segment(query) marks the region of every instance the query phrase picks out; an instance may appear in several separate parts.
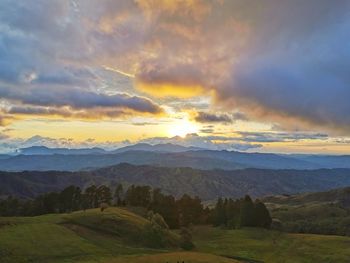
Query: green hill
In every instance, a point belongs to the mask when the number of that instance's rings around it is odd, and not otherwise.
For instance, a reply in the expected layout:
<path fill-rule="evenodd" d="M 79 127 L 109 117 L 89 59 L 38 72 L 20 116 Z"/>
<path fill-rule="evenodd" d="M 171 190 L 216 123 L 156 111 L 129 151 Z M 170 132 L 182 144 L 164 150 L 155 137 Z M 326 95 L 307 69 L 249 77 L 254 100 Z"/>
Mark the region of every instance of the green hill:
<path fill-rule="evenodd" d="M 309 193 L 287 196 L 273 196 L 264 198 L 263 200 L 268 207 L 273 217 L 278 219 L 282 222 L 282 226 L 284 230 L 291 232 L 312 233 L 319 234 L 350 235 L 350 187 L 321 192 Z"/>
<path fill-rule="evenodd" d="M 317 262 L 340 263 L 346 263 L 350 262 L 350 252 L 349 247 L 350 241 L 349 237 L 302 234 L 289 234 L 271 230 L 252 228 L 247 228 L 235 230 L 231 230 L 202 226 L 194 228 L 194 241 L 197 250 L 202 252 L 220 255 L 241 260 L 245 262 L 288 263 L 313 263 Z"/>
<path fill-rule="evenodd" d="M 103 212 L 98 209 L 92 209 L 85 212 L 81 211 L 68 214 L 47 215 L 43 216 L 35 217 L 0 218 L 0 254 L 1 262 L 62 262 L 83 261 L 114 258 L 115 256 L 126 255 L 141 255 L 151 253 L 156 253 L 165 252 L 169 249 L 177 249 L 178 236 L 168 230 L 164 230 L 160 235 L 162 244 L 155 244 L 164 248 L 160 249 L 152 249 L 153 241 L 152 236 L 146 231 L 150 224 L 148 220 L 124 209 L 114 208 L 109 208 Z"/>
<path fill-rule="evenodd" d="M 191 252 L 185 252 L 178 248 L 178 235 L 174 232 L 165 229 L 159 236 L 163 247 L 154 248 L 146 242 L 149 232 L 144 230 L 149 226 L 150 221 L 126 209 L 112 207 L 102 212 L 97 209 L 76 212 L 68 214 L 53 214 L 35 217 L 0 217 L 0 263 L 40 262 L 47 263 L 56 262 L 150 263 L 161 263 L 170 262 L 203 263 L 208 262 L 217 263 L 266 262 L 270 263 L 279 262 L 331 262 L 342 263 L 349 262 L 350 254 L 348 248 L 350 241 L 349 237 L 315 235 L 303 234 L 289 234 L 265 229 L 247 228 L 235 230 L 230 230 L 205 226 L 197 226 L 193 228 L 193 238 L 196 248 Z"/>

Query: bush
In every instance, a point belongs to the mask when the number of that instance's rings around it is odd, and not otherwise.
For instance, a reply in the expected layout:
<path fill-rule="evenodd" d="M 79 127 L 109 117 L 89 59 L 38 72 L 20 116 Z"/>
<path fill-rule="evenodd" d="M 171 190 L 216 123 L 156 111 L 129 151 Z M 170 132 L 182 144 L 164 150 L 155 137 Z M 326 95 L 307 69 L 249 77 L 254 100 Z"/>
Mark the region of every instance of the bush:
<path fill-rule="evenodd" d="M 106 203 L 102 203 L 101 202 L 100 207 L 101 212 L 102 212 L 110 206 Z"/>
<path fill-rule="evenodd" d="M 154 224 L 150 223 L 145 226 L 143 232 L 142 237 L 144 245 L 148 247 L 155 248 L 161 248 L 166 247 L 167 244 L 165 236 L 164 231 L 158 224 Z"/>
<path fill-rule="evenodd" d="M 180 243 L 180 247 L 185 250 L 191 250 L 195 247 L 192 241 L 192 235 L 188 228 L 183 227 L 180 232 L 181 238 Z"/>

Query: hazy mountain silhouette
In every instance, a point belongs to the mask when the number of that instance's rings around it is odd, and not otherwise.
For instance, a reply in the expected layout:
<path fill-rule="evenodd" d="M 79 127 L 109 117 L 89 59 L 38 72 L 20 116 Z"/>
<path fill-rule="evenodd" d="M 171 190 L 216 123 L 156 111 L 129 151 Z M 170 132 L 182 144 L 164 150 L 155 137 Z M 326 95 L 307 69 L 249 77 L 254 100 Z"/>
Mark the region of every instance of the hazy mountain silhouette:
<path fill-rule="evenodd" d="M 0 170 L 11 171 L 36 170 L 53 170 L 70 171 L 87 170 L 114 165 L 121 163 L 128 163 L 136 165 L 149 165 L 171 167 L 188 167 L 207 170 L 214 169 L 220 169 L 229 170 L 249 168 L 270 169 L 293 169 L 350 168 L 350 156 L 300 155 L 284 155 L 269 153 L 248 153 L 232 151 L 224 151 L 205 150 L 193 147 L 187 147 L 171 144 L 160 144 L 156 145 L 142 144 L 137 144 L 117 149 L 113 151 L 108 151 L 98 148 L 73 149 L 61 148 L 50 148 L 38 146 L 21 149 L 19 155 L 11 156 L 2 155 L 0 159 Z"/>

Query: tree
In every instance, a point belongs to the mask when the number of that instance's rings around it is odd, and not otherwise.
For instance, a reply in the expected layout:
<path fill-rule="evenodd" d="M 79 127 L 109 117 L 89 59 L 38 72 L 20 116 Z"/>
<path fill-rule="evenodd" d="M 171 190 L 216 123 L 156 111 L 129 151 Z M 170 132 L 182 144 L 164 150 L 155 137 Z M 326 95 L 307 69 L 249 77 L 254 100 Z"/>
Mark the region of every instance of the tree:
<path fill-rule="evenodd" d="M 151 222 L 152 224 L 156 224 L 160 226 L 161 228 L 165 229 L 169 229 L 169 227 L 162 216 L 161 215 L 157 213 L 152 213 L 154 212 L 150 211 L 148 213 L 148 218 Z"/>
<path fill-rule="evenodd" d="M 191 223 L 194 224 L 198 224 L 200 221 L 203 210 L 203 204 L 202 206 L 201 201 L 198 197 L 192 198 L 189 195 L 185 194 L 180 199 L 176 201 L 179 213 L 179 221 L 180 226 L 187 226 Z"/>
<path fill-rule="evenodd" d="M 122 184 L 118 184 L 115 190 L 114 195 L 115 204 L 118 206 L 121 206 L 123 203 L 123 186 Z"/>
<path fill-rule="evenodd" d="M 225 225 L 226 223 L 226 219 L 225 221 L 226 216 L 225 215 L 225 211 L 224 202 L 222 198 L 220 197 L 217 202 L 214 211 L 214 225 L 216 226 Z"/>
<path fill-rule="evenodd" d="M 261 201 L 257 200 L 256 199 L 255 208 L 255 216 L 257 224 L 257 226 L 267 228 L 271 227 L 272 219 L 268 210 L 264 204 Z"/>
<path fill-rule="evenodd" d="M 179 218 L 177 206 L 176 201 L 174 197 L 170 195 L 165 195 L 161 193 L 160 189 L 154 189 L 152 192 L 152 201 L 149 207 L 149 209 L 153 210 L 153 211 L 162 215 L 165 221 L 166 221 L 170 228 L 177 228 L 179 224 Z"/>
<path fill-rule="evenodd" d="M 131 185 L 126 192 L 125 197 L 125 201 L 128 205 L 133 206 L 139 206 L 147 208 L 150 205 L 151 201 L 151 188 L 148 186 L 139 186 Z"/>
<path fill-rule="evenodd" d="M 102 185 L 97 188 L 97 196 L 98 204 L 105 203 L 110 204 L 112 200 L 112 196 L 110 188 L 104 185 Z"/>
<path fill-rule="evenodd" d="M 227 200 L 225 212 L 226 212 L 226 226 L 230 228 L 235 228 L 237 227 L 239 223 L 240 213 L 240 202 L 236 200 L 230 199 Z"/>
<path fill-rule="evenodd" d="M 242 201 L 241 199 L 240 223 L 240 226 L 256 226 L 255 213 L 255 209 L 254 204 L 252 201 L 252 200 L 249 195 L 246 195 Z"/>
<path fill-rule="evenodd" d="M 86 187 L 85 193 L 85 197 L 88 204 L 88 208 L 97 208 L 98 206 L 98 200 L 97 189 L 95 185 L 92 185 L 87 188 Z"/>
<path fill-rule="evenodd" d="M 69 212 L 74 211 L 80 209 L 81 193 L 81 189 L 78 187 L 74 186 L 70 186 L 66 188 L 60 193 L 59 199 L 60 207 L 62 212 Z"/>

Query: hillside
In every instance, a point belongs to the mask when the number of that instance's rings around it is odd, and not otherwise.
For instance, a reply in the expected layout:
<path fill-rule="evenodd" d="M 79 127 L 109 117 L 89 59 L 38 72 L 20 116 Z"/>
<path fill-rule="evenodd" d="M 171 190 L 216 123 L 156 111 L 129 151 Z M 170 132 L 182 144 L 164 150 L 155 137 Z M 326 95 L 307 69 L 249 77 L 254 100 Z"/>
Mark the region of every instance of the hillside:
<path fill-rule="evenodd" d="M 350 187 L 343 188 L 335 189 L 329 191 L 310 193 L 306 193 L 295 195 L 272 196 L 268 196 L 263 199 L 264 201 L 273 203 L 277 204 L 294 205 L 301 205 L 307 203 L 316 202 L 323 203 L 321 202 L 328 203 L 337 203 L 350 208 Z"/>
<path fill-rule="evenodd" d="M 310 171 L 306 170 L 281 170 L 251 169 L 227 171 L 223 170 L 200 170 L 189 168 L 176 168 L 145 166 L 136 166 L 128 164 L 117 165 L 92 171 L 78 172 L 57 172 L 53 171 L 41 172 L 20 172 L 16 173 L 6 172 L 0 172 L 0 195 L 12 195 L 24 197 L 33 197 L 41 193 L 60 190 L 72 184 L 84 188 L 92 184 L 106 184 L 112 187 L 119 183 L 126 185 L 134 184 L 143 185 L 149 185 L 155 188 L 160 188 L 165 192 L 178 197 L 186 193 L 199 196 L 204 200 L 213 200 L 220 196 L 237 198 L 248 194 L 254 197 L 259 197 L 269 195 L 324 191 L 350 185 L 350 169 L 323 169 Z"/>
<path fill-rule="evenodd" d="M 287 196 L 273 196 L 264 198 L 263 200 L 267 205 L 273 217 L 278 219 L 282 222 L 282 226 L 284 230 L 292 232 L 313 233 L 324 234 L 346 235 L 350 236 L 350 187 L 345 188 L 335 189 L 330 191 L 313 193 L 309 193 Z"/>
<path fill-rule="evenodd" d="M 160 249 L 150 248 L 140 243 L 133 233 L 138 233 L 142 236 L 142 227 L 148 224 L 147 220 L 124 209 L 116 208 L 109 208 L 104 212 L 93 210 L 81 211 L 68 214 L 54 214 L 36 217 L 0 218 L 0 249 L 1 263 L 44 262 L 78 262 L 125 263 L 161 263 L 168 262 L 219 263 L 258 262 L 284 262 L 288 263 L 297 262 L 316 262 L 347 263 L 350 256 L 348 248 L 350 238 L 334 236 L 290 234 L 263 229 L 249 228 L 230 230 L 205 226 L 196 226 L 193 230 L 193 237 L 196 248 L 191 252 L 185 252 L 173 246 Z M 168 238 L 176 237 L 176 233 L 168 232 Z"/>
<path fill-rule="evenodd" d="M 198 251 L 220 255 L 241 260 L 245 262 L 260 263 L 266 262 L 267 263 L 313 263 L 317 262 L 340 263 L 348 263 L 350 258 L 350 252 L 349 247 L 350 237 L 331 236 L 304 234 L 289 234 L 270 230 L 251 228 L 247 228 L 235 230 L 230 230 L 203 226 L 199 227 L 195 227 L 193 236 L 195 245 Z"/>
<path fill-rule="evenodd" d="M 194 252 L 183 252 L 177 248 L 178 237 L 176 233 L 164 231 L 162 240 L 170 242 L 170 246 L 160 249 L 150 248 L 144 241 L 150 238 L 144 233 L 149 221 L 124 209 L 114 208 L 108 208 L 104 213 L 96 209 L 65 214 L 49 215 L 26 218 L 22 217 L 12 218 L 0 218 L 0 257 L 2 263 L 41 262 L 121 262 L 138 263 L 150 262 L 183 261 L 197 263 L 211 262 L 232 263 L 238 263 L 239 261 L 206 253 Z"/>
<path fill-rule="evenodd" d="M 114 208 L 109 208 L 104 212 L 100 212 L 99 209 L 95 209 L 67 214 L 48 215 L 36 217 L 0 218 L 0 252 L 1 262 L 57 262 L 64 261 L 68 262 L 75 261 L 95 261 L 98 259 L 111 259 L 116 256 L 125 255 L 139 255 L 164 252 L 168 249 L 177 250 L 177 246 L 178 238 L 177 234 L 167 231 L 163 231 L 164 248 L 156 250 L 152 248 L 154 244 L 152 237 L 147 233 L 147 228 L 150 223 L 148 220 L 124 209 Z"/>

